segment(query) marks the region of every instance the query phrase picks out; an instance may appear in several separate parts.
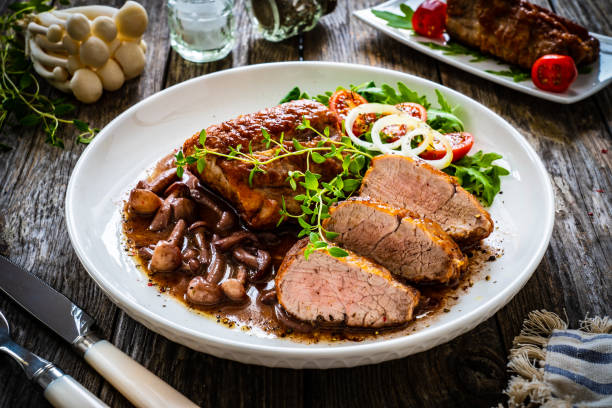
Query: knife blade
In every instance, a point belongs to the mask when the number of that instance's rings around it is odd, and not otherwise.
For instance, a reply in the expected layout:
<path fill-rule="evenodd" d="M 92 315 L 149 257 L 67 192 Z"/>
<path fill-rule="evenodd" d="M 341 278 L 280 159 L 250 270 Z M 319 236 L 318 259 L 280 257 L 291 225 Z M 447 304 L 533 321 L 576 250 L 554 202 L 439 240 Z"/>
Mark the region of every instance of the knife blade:
<path fill-rule="evenodd" d="M 198 407 L 194 403 L 107 341 L 99 338 L 92 329 L 96 321 L 67 298 L 38 278 L 6 258 L 0 255 L 0 289 L 16 302 L 69 343 L 85 360 L 90 365 L 130 401 L 134 405 L 139 408 L 160 407 L 180 407 L 191 408 Z"/>
<path fill-rule="evenodd" d="M 95 320 L 63 295 L 32 274 L 21 268 L 5 257 L 0 256 L 0 289 L 6 294 L 40 321 L 51 329 L 70 344 L 74 344 L 80 338 L 90 332 Z"/>

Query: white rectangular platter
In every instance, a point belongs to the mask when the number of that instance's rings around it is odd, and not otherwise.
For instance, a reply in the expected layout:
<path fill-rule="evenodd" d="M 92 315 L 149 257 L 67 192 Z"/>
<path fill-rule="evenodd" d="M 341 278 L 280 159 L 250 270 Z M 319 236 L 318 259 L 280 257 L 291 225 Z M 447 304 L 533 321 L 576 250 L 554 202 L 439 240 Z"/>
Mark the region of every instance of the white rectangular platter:
<path fill-rule="evenodd" d="M 423 43 L 445 44 L 445 39 L 433 39 L 421 36 L 409 30 L 393 28 L 388 26 L 386 21 L 377 17 L 371 12 L 372 8 L 367 8 L 353 13 L 358 19 L 416 50 L 453 66 L 496 83 L 530 95 L 558 103 L 569 104 L 577 102 L 590 96 L 609 85 L 612 81 L 612 38 L 598 34 L 590 33 L 600 41 L 600 56 L 596 62 L 590 66 L 590 72 L 579 74 L 577 79 L 566 92 L 562 93 L 547 92 L 537 88 L 529 78 L 519 82 L 515 82 L 512 77 L 497 75 L 486 71 L 509 71 L 511 67 L 492 56 L 487 56 L 485 60 L 474 61 L 474 56 L 466 55 L 448 55 L 445 50 L 434 49 Z M 399 7 L 403 2 L 415 10 L 423 0 L 391 0 L 374 7 L 374 9 L 402 15 Z"/>

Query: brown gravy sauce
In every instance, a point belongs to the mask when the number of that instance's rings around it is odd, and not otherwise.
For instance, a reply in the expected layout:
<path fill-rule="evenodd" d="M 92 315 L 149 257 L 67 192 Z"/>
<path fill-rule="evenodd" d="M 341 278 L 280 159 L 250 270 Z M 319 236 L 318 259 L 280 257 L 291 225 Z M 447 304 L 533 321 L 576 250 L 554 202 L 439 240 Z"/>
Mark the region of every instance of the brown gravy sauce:
<path fill-rule="evenodd" d="M 489 276 L 483 276 L 482 270 L 485 263 L 493 261 L 503 254 L 501 250 L 488 245 L 482 245 L 462 250 L 469 258 L 468 270 L 456 281 L 449 285 L 416 285 L 404 282 L 417 288 L 421 294 L 420 302 L 414 313 L 416 319 L 403 325 L 391 328 L 377 329 L 360 329 L 344 327 L 320 327 L 309 333 L 300 333 L 284 326 L 276 317 L 275 306 L 262 303 L 259 298 L 263 291 L 274 289 L 274 278 L 285 254 L 297 240 L 297 228 L 288 224 L 274 231 L 261 232 L 253 231 L 261 239 L 272 258 L 272 268 L 262 280 L 249 284 L 247 288 L 248 298 L 241 304 L 226 302 L 210 307 L 194 305 L 184 299 L 190 281 L 194 275 L 181 271 L 166 273 L 153 273 L 147 268 L 148 261 L 138 255 L 138 248 L 156 244 L 160 240 L 167 238 L 174 225 L 172 222 L 166 229 L 156 232 L 148 229 L 152 219 L 131 214 L 126 201 L 122 216 L 125 250 L 134 260 L 136 264 L 148 277 L 148 284 L 152 289 L 170 296 L 180 302 L 193 311 L 213 319 L 226 326 L 252 332 L 256 335 L 275 337 L 288 337 L 295 341 L 310 343 L 346 340 L 358 342 L 374 338 L 404 336 L 430 325 L 434 319 L 449 310 L 457 301 L 460 295 L 471 287 L 475 281 L 482 279 L 490 280 Z M 151 181 L 160 173 L 174 166 L 173 155 L 169 155 L 160 161 L 150 172 L 147 181 Z M 199 206 L 199 218 L 214 225 L 217 220 L 216 214 Z M 231 209 L 228 203 L 213 192 L 208 190 L 217 203 L 225 209 Z M 183 247 L 192 244 L 193 236 L 189 233 L 184 237 Z M 224 278 L 230 277 L 232 261 L 228 255 L 228 265 Z M 247 228 L 242 224 L 234 230 Z M 211 231 L 207 237 L 213 236 Z"/>

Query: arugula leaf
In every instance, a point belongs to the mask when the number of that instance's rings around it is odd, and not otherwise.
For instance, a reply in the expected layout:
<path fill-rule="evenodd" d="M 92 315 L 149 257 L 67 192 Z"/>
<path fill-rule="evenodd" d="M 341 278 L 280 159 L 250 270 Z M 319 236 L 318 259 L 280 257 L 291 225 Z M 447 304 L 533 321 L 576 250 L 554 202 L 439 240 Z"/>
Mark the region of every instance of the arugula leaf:
<path fill-rule="evenodd" d="M 531 78 L 530 72 L 518 67 L 512 66 L 507 70 L 496 71 L 492 70 L 485 70 L 485 72 L 496 75 L 501 76 L 511 77 L 514 82 L 520 82 L 525 81 Z"/>
<path fill-rule="evenodd" d="M 377 17 L 386 21 L 388 26 L 395 28 L 411 30 L 413 29 L 412 24 L 412 17 L 414 12 L 409 6 L 405 4 L 401 4 L 400 9 L 404 15 L 403 16 L 386 11 L 372 9 L 371 12 Z"/>
<path fill-rule="evenodd" d="M 361 95 L 370 103 L 395 104 L 406 102 L 412 102 L 421 104 L 427 109 L 429 109 L 430 105 L 425 95 L 420 95 L 415 91 L 409 89 L 405 84 L 398 82 L 397 86 L 399 93 L 391 86 L 387 84 L 383 84 L 378 88 L 374 82 L 370 81 L 370 82 L 362 84 L 358 86 L 351 86 L 351 90 Z"/>
<path fill-rule="evenodd" d="M 473 63 L 483 61 L 488 59 L 488 57 L 475 49 L 469 48 L 453 41 L 449 41 L 445 44 L 441 44 L 433 42 L 418 42 L 423 45 L 424 45 L 433 50 L 443 51 L 443 55 L 466 55 L 473 57 L 468 61 Z"/>
<path fill-rule="evenodd" d="M 492 204 L 495 197 L 499 192 L 501 183 L 500 176 L 505 176 L 511 174 L 508 170 L 500 166 L 494 165 L 493 161 L 503 158 L 497 153 L 485 153 L 479 151 L 471 156 L 466 156 L 457 162 L 452 164 L 443 170 L 447 174 L 454 176 L 462 187 L 483 201 L 488 207 Z"/>
<path fill-rule="evenodd" d="M 311 99 L 309 95 L 305 92 L 301 92 L 300 87 L 296 86 L 290 90 L 279 102 L 279 104 L 285 103 L 288 102 L 295 100 L 306 99 Z"/>

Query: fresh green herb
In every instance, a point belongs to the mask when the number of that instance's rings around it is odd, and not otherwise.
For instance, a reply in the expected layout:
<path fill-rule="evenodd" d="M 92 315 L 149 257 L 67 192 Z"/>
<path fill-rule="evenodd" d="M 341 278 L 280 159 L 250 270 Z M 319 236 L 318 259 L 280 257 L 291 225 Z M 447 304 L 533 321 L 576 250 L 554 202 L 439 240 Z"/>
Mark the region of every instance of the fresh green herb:
<path fill-rule="evenodd" d="M 428 118 L 427 123 L 434 129 L 444 133 L 460 132 L 464 131 L 464 125 L 457 115 L 457 111 L 459 110 L 459 106 L 452 107 L 441 92 L 437 89 L 435 90 L 437 97 L 438 103 L 441 107 L 438 109 L 428 109 Z"/>
<path fill-rule="evenodd" d="M 505 176 L 510 174 L 508 170 L 500 166 L 492 164 L 494 161 L 502 158 L 502 156 L 496 153 L 484 153 L 480 151 L 471 156 L 466 156 L 442 170 L 452 176 L 456 177 L 460 185 L 469 192 L 478 197 L 488 206 L 492 204 L 495 197 L 500 190 L 500 176 Z"/>
<path fill-rule="evenodd" d="M 372 9 L 371 12 L 377 17 L 386 21 L 388 26 L 395 28 L 411 30 L 413 29 L 412 24 L 412 18 L 414 11 L 406 4 L 401 4 L 400 9 L 403 15 L 395 14 L 387 11 L 379 10 Z"/>
<path fill-rule="evenodd" d="M 577 68 L 579 74 L 590 74 L 593 70 L 593 66 L 589 66 L 585 65 Z"/>
<path fill-rule="evenodd" d="M 298 235 L 300 237 L 308 236 L 311 240 L 305 251 L 306 256 L 317 250 L 327 249 L 332 256 L 342 257 L 348 255 L 345 251 L 332 247 L 329 241 L 335 238 L 335 233 L 325 230 L 322 225 L 323 220 L 329 217 L 329 207 L 339 201 L 348 198 L 358 190 L 363 176 L 369 165 L 372 155 L 354 146 L 349 137 L 343 137 L 339 140 L 330 138 L 329 127 L 322 133 L 311 126 L 309 121 L 304 119 L 298 130 L 307 129 L 317 134 L 321 140 L 316 145 L 304 146 L 296 139 L 291 140 L 293 146 L 289 147 L 283 141 L 283 136 L 278 140 L 273 139 L 266 130 L 262 129 L 263 141 L 267 149 L 272 149 L 272 153 L 264 156 L 259 152 L 243 151 L 241 146 L 231 147 L 229 153 L 223 153 L 205 147 L 206 131 L 200 133 L 200 147 L 196 146 L 193 154 L 185 157 L 181 150 L 175 156 L 178 176 L 182 176 L 186 165 L 203 162 L 209 154 L 229 160 L 238 160 L 251 166 L 248 181 L 251 186 L 257 173 L 266 173 L 269 164 L 291 156 L 306 155 L 306 171 L 289 171 L 287 181 L 296 194 L 293 199 L 300 203 L 300 212 L 294 215 L 287 210 L 285 196 L 282 199 L 279 224 L 289 218 L 296 219 L 302 229 Z M 313 165 L 327 160 L 334 160 L 342 164 L 342 171 L 329 181 L 325 181 L 320 174 L 316 173 Z"/>
<path fill-rule="evenodd" d="M 325 92 L 324 94 L 316 95 L 315 97 L 311 97 L 308 93 L 302 92 L 298 86 L 293 87 L 279 102 L 279 104 L 289 102 L 294 100 L 307 99 L 312 99 L 321 103 L 328 105 L 329 101 L 329 97 L 334 93 L 332 92 Z"/>
<path fill-rule="evenodd" d="M 420 95 L 415 91 L 410 90 L 406 85 L 400 82 L 397 83 L 397 91 L 391 86 L 387 84 L 383 84 L 378 88 L 374 82 L 371 81 L 357 86 L 351 86 L 351 90 L 358 93 L 365 98 L 368 102 L 373 103 L 391 104 L 392 105 L 405 102 L 410 102 L 419 103 L 427 109 L 429 109 L 430 105 L 425 95 Z"/>
<path fill-rule="evenodd" d="M 483 61 L 488 59 L 488 57 L 477 50 L 465 46 L 453 41 L 449 41 L 445 44 L 441 44 L 433 42 L 418 42 L 434 50 L 443 51 L 443 55 L 467 55 L 473 58 L 468 62 L 478 62 Z"/>
<path fill-rule="evenodd" d="M 41 86 L 34 72 L 32 64 L 25 54 L 25 49 L 22 36 L 24 28 L 31 19 L 32 13 L 41 13 L 52 9 L 52 1 L 40 0 L 12 3 L 8 8 L 9 12 L 0 17 L 0 128 L 12 117 L 17 125 L 26 126 L 41 126 L 46 135 L 46 141 L 54 146 L 63 147 L 63 140 L 56 135 L 61 125 L 70 125 L 75 127 L 79 132 L 77 140 L 82 143 L 89 143 L 100 129 L 91 128 L 86 122 L 65 117 L 76 108 L 71 104 L 65 102 L 63 98 L 53 99 L 41 94 Z M 59 4 L 68 4 L 66 0 L 61 0 Z"/>
<path fill-rule="evenodd" d="M 507 70 L 496 71 L 492 70 L 484 70 L 488 73 L 500 76 L 504 76 L 512 78 L 514 82 L 520 82 L 528 80 L 531 76 L 529 71 L 515 66 L 512 66 Z"/>

